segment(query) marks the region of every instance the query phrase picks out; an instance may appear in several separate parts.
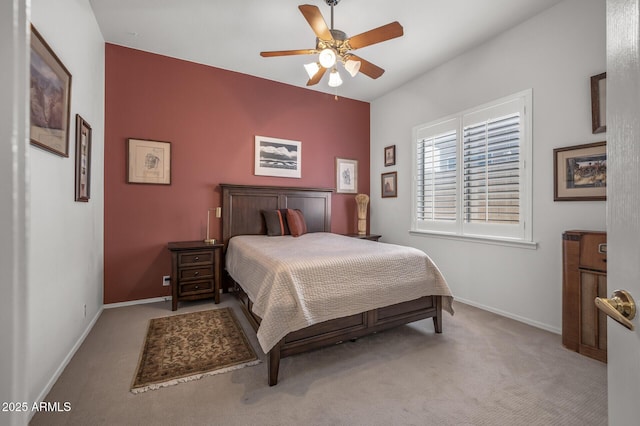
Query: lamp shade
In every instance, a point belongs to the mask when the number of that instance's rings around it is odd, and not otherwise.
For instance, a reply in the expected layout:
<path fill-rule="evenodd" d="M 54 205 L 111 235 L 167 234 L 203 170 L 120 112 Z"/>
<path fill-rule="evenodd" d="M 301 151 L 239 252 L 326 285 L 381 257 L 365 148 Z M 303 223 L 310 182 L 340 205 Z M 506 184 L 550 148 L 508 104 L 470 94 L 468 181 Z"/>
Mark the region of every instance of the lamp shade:
<path fill-rule="evenodd" d="M 328 85 L 331 87 L 337 87 L 341 85 L 343 81 L 342 80 L 337 70 L 334 68 L 330 73 Z"/>
<path fill-rule="evenodd" d="M 304 67 L 309 76 L 310 79 L 313 78 L 320 69 L 320 65 L 316 62 L 312 62 L 314 63 L 309 63 L 304 65 Z"/>
<path fill-rule="evenodd" d="M 350 59 L 345 62 L 345 68 L 349 73 L 354 78 L 359 71 L 361 65 L 361 61 L 355 61 Z"/>
<path fill-rule="evenodd" d="M 329 48 L 326 48 L 321 51 L 319 55 L 319 61 L 323 68 L 329 68 L 336 64 L 336 54 L 334 50 Z"/>

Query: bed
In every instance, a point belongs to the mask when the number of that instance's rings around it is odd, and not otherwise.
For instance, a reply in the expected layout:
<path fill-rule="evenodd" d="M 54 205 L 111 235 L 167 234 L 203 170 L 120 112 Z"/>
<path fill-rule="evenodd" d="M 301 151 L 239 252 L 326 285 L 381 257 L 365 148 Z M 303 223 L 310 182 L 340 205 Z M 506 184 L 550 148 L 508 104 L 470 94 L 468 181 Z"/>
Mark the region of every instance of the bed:
<path fill-rule="evenodd" d="M 280 359 L 324 346 L 358 338 L 376 332 L 426 318 L 432 318 L 435 332 L 442 333 L 442 309 L 453 314 L 451 294 L 439 270 L 425 254 L 416 249 L 330 234 L 332 189 L 221 184 L 223 215 L 223 241 L 225 248 L 225 286 L 233 290 L 239 299 L 245 314 L 256 331 L 260 344 L 268 359 L 268 384 L 277 385 Z M 261 212 L 280 209 L 296 209 L 303 212 L 307 233 L 298 237 L 286 236 L 266 236 L 267 228 Z M 418 277 L 419 271 L 413 272 L 421 261 L 425 272 Z M 347 252 L 358 253 L 351 257 Z"/>

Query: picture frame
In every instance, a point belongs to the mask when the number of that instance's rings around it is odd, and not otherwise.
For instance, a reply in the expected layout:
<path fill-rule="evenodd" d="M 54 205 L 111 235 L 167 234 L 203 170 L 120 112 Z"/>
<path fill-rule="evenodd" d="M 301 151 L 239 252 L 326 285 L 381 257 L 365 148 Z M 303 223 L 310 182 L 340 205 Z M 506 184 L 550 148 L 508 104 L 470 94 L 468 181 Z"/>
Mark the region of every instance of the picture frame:
<path fill-rule="evenodd" d="M 269 176 L 293 178 L 301 178 L 302 155 L 301 150 L 301 141 L 289 140 L 255 135 L 255 147 L 254 162 L 255 160 L 254 174 L 258 176 Z"/>
<path fill-rule="evenodd" d="M 30 75 L 31 84 L 30 95 L 30 144 L 62 157 L 69 157 L 69 139 L 71 88 L 71 74 L 37 30 L 31 24 Z"/>
<path fill-rule="evenodd" d="M 554 201 L 595 201 L 606 200 L 606 141 L 554 149 Z"/>
<path fill-rule="evenodd" d="M 171 143 L 169 142 L 129 138 L 127 141 L 127 183 L 152 184 L 171 185 Z"/>
<path fill-rule="evenodd" d="M 395 165 L 396 163 L 396 145 L 392 145 L 384 148 L 384 165 L 385 167 Z"/>
<path fill-rule="evenodd" d="M 594 134 L 606 132 L 606 72 L 599 74 L 591 77 L 591 98 L 592 120 L 592 133 Z"/>
<path fill-rule="evenodd" d="M 381 194 L 382 198 L 386 198 L 397 197 L 397 172 L 390 172 L 386 173 L 381 173 Z"/>
<path fill-rule="evenodd" d="M 76 133 L 75 164 L 75 201 L 84 202 L 88 202 L 90 198 L 91 168 L 91 159 L 92 127 L 78 114 L 76 114 Z"/>
<path fill-rule="evenodd" d="M 336 193 L 358 194 L 358 162 L 357 160 L 341 158 L 336 158 L 335 166 L 336 178 Z"/>

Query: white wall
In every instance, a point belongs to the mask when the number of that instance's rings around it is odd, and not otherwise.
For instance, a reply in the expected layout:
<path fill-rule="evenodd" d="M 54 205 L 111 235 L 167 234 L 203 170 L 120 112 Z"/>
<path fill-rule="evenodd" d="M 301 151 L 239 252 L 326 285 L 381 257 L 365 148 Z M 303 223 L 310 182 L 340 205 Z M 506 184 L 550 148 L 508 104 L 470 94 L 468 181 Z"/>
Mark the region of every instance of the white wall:
<path fill-rule="evenodd" d="M 559 333 L 561 329 L 562 267 L 562 232 L 571 229 L 605 230 L 605 202 L 553 202 L 553 148 L 606 140 L 605 134 L 591 134 L 590 76 L 606 71 L 605 0 L 566 0 L 561 3 L 371 103 L 371 232 L 383 235 L 383 241 L 406 244 L 425 250 L 441 268 L 455 296 L 461 300 Z M 533 238 L 539 244 L 536 250 L 501 246 L 409 234 L 411 213 L 411 131 L 413 127 L 529 88 L 533 88 Z M 398 198 L 380 198 L 380 173 L 398 170 Z M 383 147 L 397 144 L 397 166 L 383 167 Z"/>
<path fill-rule="evenodd" d="M 104 41 L 88 0 L 31 0 L 31 22 L 51 47 L 72 75 L 70 158 L 60 157 L 34 147 L 29 147 L 31 179 L 31 206 L 28 290 L 29 294 L 28 363 L 29 401 L 37 401 L 44 397 L 101 311 L 103 296 L 103 166 L 104 104 Z M 74 202 L 75 162 L 75 114 L 80 114 L 92 127 L 92 148 L 90 202 L 86 203 Z"/>

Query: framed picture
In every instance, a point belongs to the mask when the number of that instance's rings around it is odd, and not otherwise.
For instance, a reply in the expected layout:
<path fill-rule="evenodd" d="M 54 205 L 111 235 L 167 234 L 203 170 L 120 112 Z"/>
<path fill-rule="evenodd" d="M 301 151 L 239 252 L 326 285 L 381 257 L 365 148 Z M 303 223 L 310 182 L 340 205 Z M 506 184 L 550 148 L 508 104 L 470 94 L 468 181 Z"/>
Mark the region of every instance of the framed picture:
<path fill-rule="evenodd" d="M 349 193 L 354 194 L 358 192 L 358 183 L 357 179 L 358 175 L 358 161 L 349 159 L 336 158 L 336 193 Z"/>
<path fill-rule="evenodd" d="M 391 172 L 387 173 L 382 173 L 381 178 L 382 198 L 397 197 L 397 172 Z"/>
<path fill-rule="evenodd" d="M 606 72 L 591 77 L 591 97 L 592 119 L 592 132 L 593 134 L 606 132 Z"/>
<path fill-rule="evenodd" d="M 128 139 L 127 162 L 127 183 L 158 184 L 171 185 L 171 143 L 167 142 L 138 139 Z"/>
<path fill-rule="evenodd" d="M 396 164 L 396 147 L 397 146 L 393 145 L 392 146 L 388 146 L 384 148 L 384 166 L 391 166 Z"/>
<path fill-rule="evenodd" d="M 297 178 L 301 178 L 301 166 L 302 162 L 301 155 L 301 141 L 296 141 L 260 136 L 255 136 L 255 175 Z"/>
<path fill-rule="evenodd" d="M 554 201 L 581 201 L 606 200 L 606 182 L 607 172 L 606 149 L 606 141 L 588 144 L 554 149 Z"/>
<path fill-rule="evenodd" d="M 31 25 L 30 76 L 31 85 L 30 92 L 30 140 L 31 144 L 63 157 L 69 157 L 69 132 L 71 88 L 71 75 L 63 64 L 35 28 Z"/>
<path fill-rule="evenodd" d="M 80 115 L 76 114 L 76 148 L 75 153 L 76 157 L 75 166 L 75 201 L 88 202 L 90 197 L 91 163 L 91 141 L 92 131 L 91 127 Z"/>

